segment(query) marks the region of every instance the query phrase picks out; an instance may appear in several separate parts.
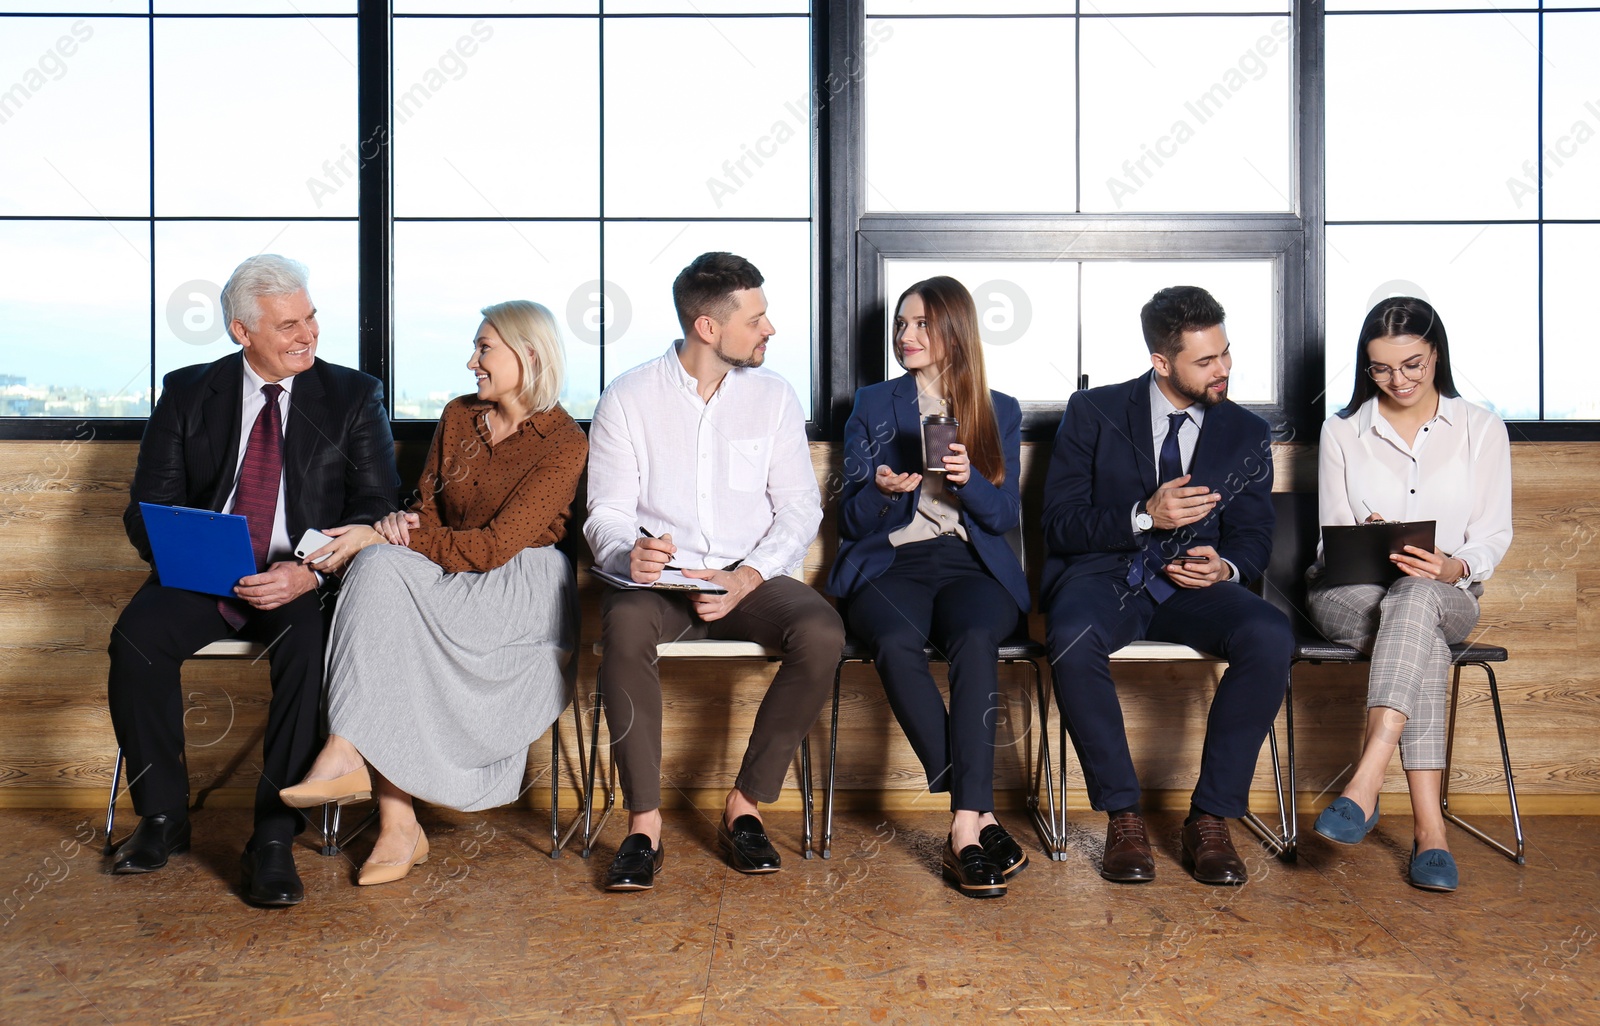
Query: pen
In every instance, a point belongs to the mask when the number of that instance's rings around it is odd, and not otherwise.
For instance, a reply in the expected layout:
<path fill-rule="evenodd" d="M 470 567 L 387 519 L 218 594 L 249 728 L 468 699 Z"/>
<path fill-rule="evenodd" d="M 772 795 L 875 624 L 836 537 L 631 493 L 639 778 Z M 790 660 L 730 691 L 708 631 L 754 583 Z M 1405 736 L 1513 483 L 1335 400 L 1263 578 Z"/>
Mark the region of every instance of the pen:
<path fill-rule="evenodd" d="M 653 539 L 657 537 L 641 525 L 638 530 L 642 536 Z M 668 564 L 663 566 L 663 570 L 678 572 L 682 573 L 681 568 Z"/>

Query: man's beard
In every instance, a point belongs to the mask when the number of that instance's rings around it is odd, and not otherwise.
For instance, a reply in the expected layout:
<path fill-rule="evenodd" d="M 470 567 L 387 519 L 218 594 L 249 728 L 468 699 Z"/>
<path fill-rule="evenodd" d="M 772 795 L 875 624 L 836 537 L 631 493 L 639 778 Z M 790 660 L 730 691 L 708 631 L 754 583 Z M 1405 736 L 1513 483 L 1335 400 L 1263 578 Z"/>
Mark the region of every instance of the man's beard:
<path fill-rule="evenodd" d="M 722 361 L 734 368 L 757 368 L 763 364 L 765 353 L 757 346 L 748 358 L 737 358 L 728 353 L 723 347 L 723 343 L 719 340 L 714 346 L 714 352 Z"/>
<path fill-rule="evenodd" d="M 1226 384 L 1221 392 L 1213 392 L 1209 387 L 1191 388 L 1174 374 L 1170 380 L 1174 390 L 1191 401 L 1207 407 L 1216 405 L 1228 398 Z"/>

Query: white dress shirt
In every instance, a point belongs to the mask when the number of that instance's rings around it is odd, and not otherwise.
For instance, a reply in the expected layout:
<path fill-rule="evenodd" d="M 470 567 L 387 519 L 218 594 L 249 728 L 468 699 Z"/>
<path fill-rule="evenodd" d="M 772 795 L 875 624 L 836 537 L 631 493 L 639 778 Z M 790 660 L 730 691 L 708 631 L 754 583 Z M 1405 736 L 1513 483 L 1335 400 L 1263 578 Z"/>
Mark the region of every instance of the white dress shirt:
<path fill-rule="evenodd" d="M 656 536 L 670 533 L 677 550 L 671 565 L 686 569 L 723 569 L 740 560 L 766 579 L 798 570 L 821 522 L 822 510 L 800 406 L 792 387 L 779 374 L 760 368 L 731 369 L 709 401 L 700 400 L 695 379 L 683 368 L 675 342 L 663 356 L 626 372 L 605 389 L 594 411 L 589 438 L 588 511 L 584 532 L 597 564 L 610 572 L 628 574 L 630 554 L 643 528 Z"/>
<path fill-rule="evenodd" d="M 1410 446 L 1379 412 L 1377 397 L 1369 400 L 1349 418 L 1330 417 L 1322 429 L 1319 458 L 1319 521 L 1328 527 L 1362 523 L 1373 513 L 1394 521 L 1436 520 L 1436 547 L 1468 564 L 1470 575 L 1458 584 L 1463 588 L 1491 577 L 1512 540 L 1511 475 L 1509 440 L 1505 424 L 1493 413 L 1461 398 L 1441 396 L 1435 416 L 1419 430 Z"/>
<path fill-rule="evenodd" d="M 259 376 L 246 359 L 242 361 L 243 371 L 241 426 L 233 486 L 222 512 L 232 513 L 237 495 L 239 477 L 248 446 L 249 436 L 257 418 L 265 406 L 266 399 L 261 390 L 267 382 Z M 281 461 L 276 508 L 266 564 L 293 559 L 293 546 L 287 534 L 285 488 Z M 289 426 L 289 410 L 294 377 L 290 376 L 277 382 L 284 389 L 277 399 L 285 439 Z M 280 439 L 280 455 L 285 440 Z"/>

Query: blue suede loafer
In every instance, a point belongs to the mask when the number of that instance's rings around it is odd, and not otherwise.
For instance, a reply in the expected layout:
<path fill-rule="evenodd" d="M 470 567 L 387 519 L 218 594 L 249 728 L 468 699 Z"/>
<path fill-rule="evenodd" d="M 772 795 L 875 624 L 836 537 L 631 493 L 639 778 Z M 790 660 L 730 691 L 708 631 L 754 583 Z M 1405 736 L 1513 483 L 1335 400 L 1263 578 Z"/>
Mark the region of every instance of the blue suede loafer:
<path fill-rule="evenodd" d="M 1314 825 L 1315 832 L 1336 842 L 1346 844 L 1358 844 L 1375 826 L 1379 819 L 1379 808 L 1376 802 L 1371 817 L 1363 820 L 1361 808 L 1350 798 L 1341 796 L 1333 801 L 1318 817 Z"/>
<path fill-rule="evenodd" d="M 1450 852 L 1442 849 L 1433 849 L 1417 852 L 1414 844 L 1409 873 L 1409 882 L 1417 888 L 1434 891 L 1449 892 L 1457 889 L 1459 881 L 1458 868 Z"/>

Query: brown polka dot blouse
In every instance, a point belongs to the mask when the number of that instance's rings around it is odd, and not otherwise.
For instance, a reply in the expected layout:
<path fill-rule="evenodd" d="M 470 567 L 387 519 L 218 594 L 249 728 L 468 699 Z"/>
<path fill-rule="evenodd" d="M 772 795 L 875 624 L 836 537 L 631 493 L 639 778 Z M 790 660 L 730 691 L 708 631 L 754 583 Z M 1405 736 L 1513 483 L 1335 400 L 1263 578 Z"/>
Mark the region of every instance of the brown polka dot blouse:
<path fill-rule="evenodd" d="M 492 447 L 484 415 L 493 404 L 464 395 L 447 404 L 432 441 L 418 488 L 421 498 L 411 507 L 420 517 L 420 527 L 410 531 L 409 547 L 429 557 L 447 572 L 488 571 L 504 565 L 525 548 L 552 545 L 564 536 L 570 508 L 587 459 L 588 442 L 581 429 L 560 406 L 528 417 L 515 432 Z"/>

